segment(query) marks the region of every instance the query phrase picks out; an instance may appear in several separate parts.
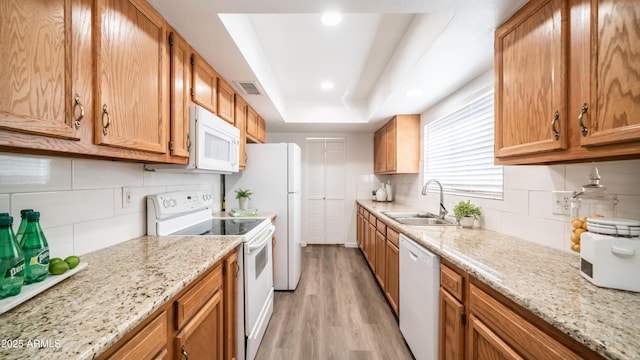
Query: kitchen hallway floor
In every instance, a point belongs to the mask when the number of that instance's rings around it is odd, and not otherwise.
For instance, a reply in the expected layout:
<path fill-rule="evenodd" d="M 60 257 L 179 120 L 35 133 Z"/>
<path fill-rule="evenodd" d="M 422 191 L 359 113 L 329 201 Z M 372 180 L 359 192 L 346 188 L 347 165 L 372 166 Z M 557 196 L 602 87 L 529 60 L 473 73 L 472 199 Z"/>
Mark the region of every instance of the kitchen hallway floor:
<path fill-rule="evenodd" d="M 413 358 L 401 334 L 396 320 L 359 249 L 328 245 L 310 245 L 302 249 L 302 273 L 298 288 L 294 291 L 276 291 L 273 314 L 255 359 L 262 360 L 286 360 L 365 359 L 389 359 L 400 360 Z"/>

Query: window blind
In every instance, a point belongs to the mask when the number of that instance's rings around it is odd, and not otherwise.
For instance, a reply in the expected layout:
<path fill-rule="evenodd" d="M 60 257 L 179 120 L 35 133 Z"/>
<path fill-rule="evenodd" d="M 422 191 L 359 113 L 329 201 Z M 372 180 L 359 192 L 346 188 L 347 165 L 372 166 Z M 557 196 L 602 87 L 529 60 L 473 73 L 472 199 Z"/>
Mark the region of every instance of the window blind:
<path fill-rule="evenodd" d="M 446 193 L 460 194 L 471 196 L 503 199 L 503 167 L 494 165 L 494 92 L 491 90 L 468 103 L 461 108 L 443 117 L 428 123 L 424 128 L 425 147 L 424 164 L 425 182 L 430 179 L 440 180 Z"/>

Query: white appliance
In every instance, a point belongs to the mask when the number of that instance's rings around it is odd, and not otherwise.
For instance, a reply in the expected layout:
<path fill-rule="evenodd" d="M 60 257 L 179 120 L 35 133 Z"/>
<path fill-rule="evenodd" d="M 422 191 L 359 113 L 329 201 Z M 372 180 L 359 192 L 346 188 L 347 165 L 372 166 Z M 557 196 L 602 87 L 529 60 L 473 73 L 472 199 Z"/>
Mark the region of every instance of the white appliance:
<path fill-rule="evenodd" d="M 195 172 L 229 174 L 239 172 L 240 133 L 239 129 L 225 121 L 201 106 L 191 104 L 190 111 L 189 160 L 188 164 L 146 164 L 145 169 L 152 170 L 182 172 Z"/>
<path fill-rule="evenodd" d="M 276 213 L 275 225 L 274 284 L 275 290 L 295 290 L 299 281 L 301 273 L 301 150 L 297 144 L 289 143 L 272 144 L 247 144 L 246 150 L 247 154 L 246 170 L 241 173 L 225 176 L 225 197 L 228 210 L 236 207 L 235 190 L 241 188 L 249 188 L 252 192 L 249 208 L 256 208 L 261 211 L 272 211 Z"/>
<path fill-rule="evenodd" d="M 254 359 L 273 312 L 273 303 L 274 293 L 273 284 L 271 239 L 275 231 L 270 219 L 257 217 L 247 218 L 212 218 L 212 206 L 213 197 L 210 193 L 197 191 L 182 191 L 147 196 L 147 226 L 149 235 L 201 235 L 240 236 L 244 242 L 238 249 L 238 286 L 237 291 L 238 359 Z"/>
<path fill-rule="evenodd" d="M 587 225 L 588 231 L 581 234 L 580 245 L 581 269 L 581 275 L 597 286 L 631 291 L 640 292 L 640 221 L 623 219 L 601 218 L 587 218 Z"/>
<path fill-rule="evenodd" d="M 429 251 L 404 235 L 400 233 L 400 284 L 399 289 L 401 295 L 399 309 L 400 316 L 399 323 L 400 329 L 416 360 L 429 360 L 438 358 L 439 290 L 440 278 L 439 273 L 440 261 L 438 256 Z"/>

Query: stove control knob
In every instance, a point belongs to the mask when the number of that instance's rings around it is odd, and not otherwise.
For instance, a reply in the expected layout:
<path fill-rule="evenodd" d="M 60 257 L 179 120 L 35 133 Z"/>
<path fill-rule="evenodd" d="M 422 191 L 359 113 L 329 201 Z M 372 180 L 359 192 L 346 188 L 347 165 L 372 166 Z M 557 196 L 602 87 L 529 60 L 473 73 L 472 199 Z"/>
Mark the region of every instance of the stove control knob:
<path fill-rule="evenodd" d="M 177 206 L 177 200 L 175 199 L 171 199 L 170 202 L 170 206 L 173 207 Z"/>
<path fill-rule="evenodd" d="M 165 199 L 164 201 L 163 199 L 163 205 L 165 208 L 169 208 L 170 205 L 169 200 Z"/>

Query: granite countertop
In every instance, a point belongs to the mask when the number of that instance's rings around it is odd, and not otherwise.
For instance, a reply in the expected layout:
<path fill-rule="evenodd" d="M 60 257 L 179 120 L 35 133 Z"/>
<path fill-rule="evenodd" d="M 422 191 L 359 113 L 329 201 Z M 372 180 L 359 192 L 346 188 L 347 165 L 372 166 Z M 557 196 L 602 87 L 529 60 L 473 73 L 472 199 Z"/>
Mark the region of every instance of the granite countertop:
<path fill-rule="evenodd" d="M 396 203 L 380 203 L 369 200 L 356 201 L 396 230 L 410 237 L 421 245 L 453 263 L 574 339 L 609 359 L 640 359 L 640 293 L 601 288 L 594 285 L 579 275 L 579 256 L 495 232 L 481 229 L 466 229 L 456 226 L 428 226 L 424 227 L 403 225 L 384 215 L 382 211 L 417 210 L 408 206 Z"/>
<path fill-rule="evenodd" d="M 92 359 L 105 351 L 194 280 L 241 243 L 241 236 L 144 236 L 82 256 L 81 261 L 87 263 L 88 267 L 44 292 L 0 316 L 0 358 L 5 359 L 45 358 L 50 359 Z"/>

